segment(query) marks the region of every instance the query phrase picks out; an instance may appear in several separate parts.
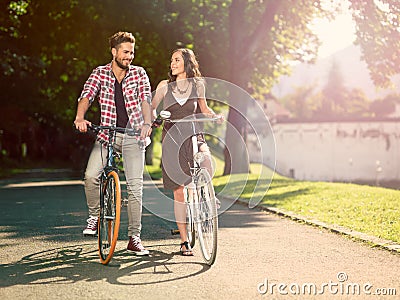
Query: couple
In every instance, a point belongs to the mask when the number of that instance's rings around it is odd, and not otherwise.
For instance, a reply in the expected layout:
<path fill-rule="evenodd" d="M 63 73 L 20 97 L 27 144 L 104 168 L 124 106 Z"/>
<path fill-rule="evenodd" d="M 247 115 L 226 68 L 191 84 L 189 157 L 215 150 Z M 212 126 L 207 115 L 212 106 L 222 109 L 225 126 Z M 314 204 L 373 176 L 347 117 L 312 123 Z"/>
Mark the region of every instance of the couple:
<path fill-rule="evenodd" d="M 128 232 L 129 240 L 127 249 L 137 255 L 148 255 L 149 251 L 144 248 L 140 239 L 141 227 L 144 160 L 145 149 L 139 141 L 144 139 L 151 134 L 151 124 L 157 107 L 163 100 L 163 109 L 171 112 L 171 119 L 180 119 L 200 112 L 211 117 L 217 116 L 208 106 L 205 97 L 205 89 L 197 60 L 192 50 L 184 48 L 175 50 L 172 54 L 169 73 L 169 79 L 160 82 L 152 100 L 150 83 L 146 72 L 142 67 L 131 65 L 134 57 L 135 38 L 130 32 L 118 32 L 109 38 L 111 52 L 113 59 L 109 64 L 95 68 L 85 83 L 78 101 L 76 117 L 74 122 L 77 129 L 81 132 L 86 132 L 90 122 L 85 119 L 85 115 L 94 100 L 99 101 L 101 113 L 101 125 L 115 125 L 119 127 L 125 127 L 129 126 L 141 128 L 141 133 L 139 139 L 122 135 L 117 133 L 116 146 L 120 148 L 122 154 L 128 193 Z M 97 137 L 88 161 L 84 179 L 86 196 L 89 213 L 86 227 L 83 231 L 84 235 L 97 235 L 97 221 L 99 213 L 99 179 L 103 167 L 102 154 L 109 138 L 100 132 Z M 184 200 L 183 187 L 185 183 L 174 175 L 176 170 L 176 164 L 166 162 L 167 145 L 163 142 L 163 162 L 162 167 L 164 188 L 173 190 L 175 217 Z M 190 138 L 179 145 L 179 163 L 184 174 L 190 176 L 190 168 L 188 163 L 192 160 L 190 151 L 191 147 Z M 189 244 L 185 225 L 176 218 L 181 240 L 180 254 L 187 256 L 194 255 Z M 199 136 L 199 150 L 205 152 L 210 160 L 209 150 L 203 138 Z M 166 125 L 163 129 L 163 141 L 171 126 Z M 210 169 L 211 163 L 209 159 L 207 165 Z"/>

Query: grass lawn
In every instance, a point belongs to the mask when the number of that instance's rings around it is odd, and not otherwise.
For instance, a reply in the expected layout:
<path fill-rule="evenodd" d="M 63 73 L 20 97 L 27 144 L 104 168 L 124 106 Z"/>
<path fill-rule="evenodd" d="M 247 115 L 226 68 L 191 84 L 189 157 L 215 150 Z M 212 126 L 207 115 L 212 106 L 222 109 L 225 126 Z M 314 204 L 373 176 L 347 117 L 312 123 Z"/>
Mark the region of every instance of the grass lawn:
<path fill-rule="evenodd" d="M 149 175 L 150 173 L 151 178 L 156 179 L 160 179 L 162 178 L 161 167 L 160 169 L 161 153 L 161 143 L 159 142 L 154 142 L 153 149 L 153 165 L 146 165 L 145 168 L 145 173 L 146 171 Z"/>
<path fill-rule="evenodd" d="M 239 194 L 242 199 L 248 200 L 255 196 L 259 199 L 261 205 L 282 209 L 308 218 L 315 219 L 330 224 L 343 226 L 353 230 L 400 243 L 400 190 L 396 190 L 355 184 L 322 182 L 298 181 L 275 174 L 270 185 L 270 180 L 261 180 L 260 188 L 254 191 L 257 180 L 259 180 L 260 166 L 252 165 L 251 170 L 253 174 L 240 174 L 232 176 L 222 176 L 223 162 L 215 156 L 214 158 L 217 171 L 213 181 L 217 193 L 222 191 L 223 195 L 237 198 Z M 161 178 L 161 173 L 159 169 L 159 154 L 161 150 L 160 144 L 155 143 L 155 157 L 153 166 L 147 166 L 147 170 L 151 173 L 153 178 Z M 269 190 L 265 193 L 268 186 Z M 227 185 L 229 188 L 224 189 Z"/>
<path fill-rule="evenodd" d="M 353 230 L 393 241 L 400 242 L 400 191 L 384 188 L 361 185 L 341 183 L 298 181 L 275 174 L 268 192 L 262 198 L 260 205 L 283 209 L 308 218 L 315 219 L 330 224 L 343 226 Z M 250 175 L 248 182 L 240 197 L 248 200 L 253 196 L 251 192 L 254 188 L 254 181 L 258 179 L 256 175 Z M 215 191 L 221 190 L 228 182 L 228 176 L 214 178 Z M 236 182 L 240 189 L 245 182 L 236 178 Z M 236 191 L 230 187 L 233 196 L 237 196 L 241 191 Z"/>

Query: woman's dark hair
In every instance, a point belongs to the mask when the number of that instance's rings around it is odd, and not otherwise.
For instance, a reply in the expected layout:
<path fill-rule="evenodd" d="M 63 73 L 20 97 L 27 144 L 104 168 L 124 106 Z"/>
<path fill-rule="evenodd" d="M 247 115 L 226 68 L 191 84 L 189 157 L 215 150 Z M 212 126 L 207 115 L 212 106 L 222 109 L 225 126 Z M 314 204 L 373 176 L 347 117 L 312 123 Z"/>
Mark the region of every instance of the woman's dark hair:
<path fill-rule="evenodd" d="M 199 69 L 199 64 L 194 53 L 191 49 L 185 48 L 180 48 L 175 50 L 174 50 L 171 55 L 172 55 L 177 52 L 181 52 L 183 58 L 184 64 L 184 69 L 188 78 L 194 78 L 195 80 L 199 79 L 198 80 L 202 79 L 202 76 Z M 172 71 L 170 70 L 168 74 L 169 78 L 168 82 L 172 82 L 176 81 L 177 76 L 176 75 L 172 75 Z"/>
<path fill-rule="evenodd" d="M 118 49 L 119 45 L 126 42 L 133 43 L 133 44 L 135 43 L 135 39 L 132 33 L 126 32 L 117 32 L 109 38 L 110 47 L 111 49 L 113 48 Z"/>

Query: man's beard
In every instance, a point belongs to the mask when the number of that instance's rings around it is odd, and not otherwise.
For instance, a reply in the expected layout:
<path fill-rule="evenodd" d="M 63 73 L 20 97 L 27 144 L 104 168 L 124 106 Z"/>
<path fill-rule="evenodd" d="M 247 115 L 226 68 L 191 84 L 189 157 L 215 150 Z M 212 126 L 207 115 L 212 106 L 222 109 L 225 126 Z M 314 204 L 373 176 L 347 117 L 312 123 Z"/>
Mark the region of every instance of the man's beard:
<path fill-rule="evenodd" d="M 120 68 L 125 70 L 129 69 L 130 62 L 127 66 L 126 66 L 121 63 L 118 59 L 119 58 L 115 58 L 115 61 L 119 68 L 120 66 Z"/>

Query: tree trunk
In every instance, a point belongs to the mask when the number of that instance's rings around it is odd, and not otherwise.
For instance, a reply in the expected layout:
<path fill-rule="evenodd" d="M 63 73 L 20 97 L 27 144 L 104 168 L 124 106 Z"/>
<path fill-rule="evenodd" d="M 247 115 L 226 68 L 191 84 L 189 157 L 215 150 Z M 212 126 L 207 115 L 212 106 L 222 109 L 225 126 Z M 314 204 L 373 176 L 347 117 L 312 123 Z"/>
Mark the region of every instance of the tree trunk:
<path fill-rule="evenodd" d="M 234 173 L 249 173 L 249 156 L 247 152 L 246 141 L 247 122 L 246 119 L 248 101 L 246 95 L 240 92 L 240 88 L 247 90 L 254 68 L 254 59 L 253 54 L 261 47 L 269 47 L 265 43 L 265 39 L 261 38 L 270 31 L 274 23 L 274 16 L 278 13 L 279 9 L 283 9 L 282 0 L 269 0 L 263 2 L 264 10 L 259 22 L 253 32 L 246 30 L 246 22 L 245 11 L 249 1 L 241 0 L 232 0 L 229 10 L 229 21 L 230 43 L 228 52 L 230 56 L 230 82 L 238 86 L 239 95 L 243 94 L 242 98 L 235 95 L 230 95 L 231 100 L 229 104 L 228 127 L 226 133 L 226 147 L 224 152 L 225 162 L 224 175 Z"/>
<path fill-rule="evenodd" d="M 240 96 L 241 92 L 232 96 L 232 90 L 229 96 L 229 105 L 228 124 L 226 132 L 224 155 L 225 163 L 224 174 L 249 173 L 249 161 L 245 139 L 246 125 L 245 116 L 247 112 L 247 107 L 245 102 Z M 242 45 L 240 44 L 243 40 L 240 34 L 242 32 L 240 29 L 243 12 L 246 5 L 246 1 L 233 1 L 230 7 L 229 17 L 230 43 L 229 51 L 230 57 L 230 82 L 238 86 L 238 90 L 245 87 L 247 82 L 243 75 L 247 73 L 240 69 L 242 67 L 240 63 L 242 59 L 240 58 Z"/>
<path fill-rule="evenodd" d="M 224 150 L 225 167 L 224 168 L 224 175 L 230 174 L 245 173 L 249 173 L 249 155 L 247 151 L 246 142 L 246 122 L 243 113 L 247 113 L 242 110 L 239 111 L 231 105 L 229 109 L 228 120 L 228 124 L 226 132 L 226 146 Z M 238 102 L 242 99 L 238 99 L 237 103 Z"/>

